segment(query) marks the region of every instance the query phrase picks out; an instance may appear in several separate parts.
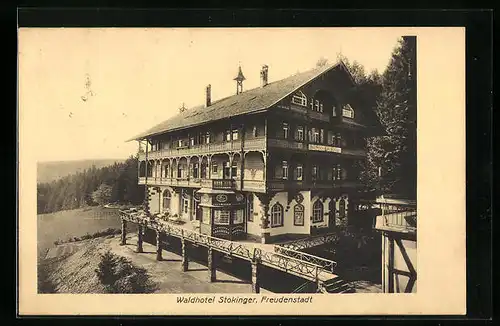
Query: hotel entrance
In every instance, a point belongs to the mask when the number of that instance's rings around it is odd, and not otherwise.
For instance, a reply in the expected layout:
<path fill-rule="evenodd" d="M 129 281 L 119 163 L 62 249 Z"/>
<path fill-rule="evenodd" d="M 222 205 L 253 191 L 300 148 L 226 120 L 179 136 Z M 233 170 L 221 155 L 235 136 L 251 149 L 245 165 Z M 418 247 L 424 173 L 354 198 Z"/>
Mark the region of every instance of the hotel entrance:
<path fill-rule="evenodd" d="M 200 202 L 199 207 L 201 218 L 200 231 L 205 234 L 224 239 L 233 240 L 238 240 L 246 237 L 244 216 L 246 207 L 244 197 L 242 194 L 227 190 L 204 189 L 202 188 L 197 193 L 200 197 Z"/>

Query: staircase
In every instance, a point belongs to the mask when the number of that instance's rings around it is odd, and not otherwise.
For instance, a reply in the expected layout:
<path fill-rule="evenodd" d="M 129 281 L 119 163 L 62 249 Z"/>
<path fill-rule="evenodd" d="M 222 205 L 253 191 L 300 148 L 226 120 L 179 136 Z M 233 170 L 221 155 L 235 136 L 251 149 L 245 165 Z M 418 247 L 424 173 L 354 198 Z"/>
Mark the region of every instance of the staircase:
<path fill-rule="evenodd" d="M 335 294 L 352 293 L 356 293 L 355 288 L 346 281 L 338 277 L 335 278 L 324 282 L 320 292 L 317 290 L 317 286 L 314 282 L 308 281 L 302 284 L 298 287 L 291 292 L 293 293 L 324 293 L 328 294 L 329 293 Z"/>
<path fill-rule="evenodd" d="M 321 292 L 328 293 L 355 293 L 355 288 L 346 281 L 338 277 L 335 278 L 327 281 L 323 283 L 323 291 Z"/>

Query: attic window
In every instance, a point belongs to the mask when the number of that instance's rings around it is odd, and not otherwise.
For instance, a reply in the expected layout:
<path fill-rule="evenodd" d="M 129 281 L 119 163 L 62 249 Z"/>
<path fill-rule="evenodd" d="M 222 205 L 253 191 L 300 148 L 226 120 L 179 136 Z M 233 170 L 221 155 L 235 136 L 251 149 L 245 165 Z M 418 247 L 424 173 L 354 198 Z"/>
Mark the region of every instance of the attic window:
<path fill-rule="evenodd" d="M 348 104 L 344 105 L 342 112 L 343 117 L 352 118 L 350 119 L 354 118 L 354 111 L 352 107 Z"/>
<path fill-rule="evenodd" d="M 298 92 L 292 96 L 292 103 L 306 107 L 307 105 L 307 98 L 304 93 L 303 93 L 300 91 Z"/>

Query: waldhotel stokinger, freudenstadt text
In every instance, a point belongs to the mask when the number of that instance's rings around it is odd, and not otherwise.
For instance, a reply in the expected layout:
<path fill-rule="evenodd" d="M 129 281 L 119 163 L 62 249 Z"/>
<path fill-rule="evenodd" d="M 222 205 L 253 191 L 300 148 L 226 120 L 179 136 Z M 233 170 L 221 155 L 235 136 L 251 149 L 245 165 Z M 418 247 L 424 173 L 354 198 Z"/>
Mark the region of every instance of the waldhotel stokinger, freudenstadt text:
<path fill-rule="evenodd" d="M 312 296 L 304 297 L 285 296 L 279 297 L 271 297 L 263 296 L 259 298 L 255 297 L 243 297 L 239 296 L 235 297 L 229 296 L 222 296 L 216 299 L 216 296 L 209 296 L 211 297 L 202 296 L 204 297 L 190 296 L 185 297 L 180 295 L 177 299 L 177 303 L 194 303 L 199 304 L 208 303 L 231 304 L 239 304 L 262 303 L 277 303 L 281 304 L 285 303 L 312 303 Z"/>

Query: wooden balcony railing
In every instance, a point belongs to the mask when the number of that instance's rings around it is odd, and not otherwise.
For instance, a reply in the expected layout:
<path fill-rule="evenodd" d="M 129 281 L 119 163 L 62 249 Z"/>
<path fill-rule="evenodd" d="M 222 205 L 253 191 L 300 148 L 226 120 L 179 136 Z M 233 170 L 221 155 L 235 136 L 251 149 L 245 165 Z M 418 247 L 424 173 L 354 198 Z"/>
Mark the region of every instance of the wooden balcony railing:
<path fill-rule="evenodd" d="M 375 229 L 407 233 L 416 233 L 417 227 L 417 216 L 416 203 L 412 202 L 399 201 L 389 201 L 387 202 L 378 202 L 374 205 L 381 209 L 382 214 L 376 217 L 375 225 Z"/>
<path fill-rule="evenodd" d="M 348 155 L 361 157 L 365 157 L 367 154 L 366 150 L 364 149 L 343 148 L 342 148 L 342 154 Z"/>
<path fill-rule="evenodd" d="M 213 180 L 212 181 L 212 188 L 215 189 L 235 189 L 236 187 L 236 185 L 235 180 L 229 179 L 215 179 Z"/>
<path fill-rule="evenodd" d="M 244 141 L 238 140 L 234 141 L 205 144 L 201 144 L 179 148 L 163 149 L 148 152 L 148 159 L 155 159 L 181 156 L 188 155 L 195 155 L 215 153 L 219 153 L 244 149 L 250 150 L 257 149 L 265 149 L 265 137 L 260 137 L 258 138 L 251 138 Z M 147 154 L 143 152 L 139 154 L 139 160 L 145 160 Z"/>

